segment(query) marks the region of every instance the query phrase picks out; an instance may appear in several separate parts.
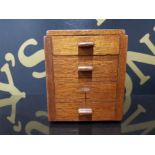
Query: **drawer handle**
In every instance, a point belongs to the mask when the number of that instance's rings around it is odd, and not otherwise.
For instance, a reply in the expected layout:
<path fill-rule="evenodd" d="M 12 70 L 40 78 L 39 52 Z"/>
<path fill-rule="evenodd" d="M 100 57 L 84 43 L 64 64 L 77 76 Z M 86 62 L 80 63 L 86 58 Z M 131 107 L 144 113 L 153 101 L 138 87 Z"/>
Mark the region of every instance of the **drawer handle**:
<path fill-rule="evenodd" d="M 92 114 L 92 109 L 90 108 L 79 108 L 78 111 L 79 114 Z"/>
<path fill-rule="evenodd" d="M 90 88 L 86 87 L 84 87 L 80 89 L 81 91 L 82 92 L 86 92 L 84 93 L 89 92 L 90 92 Z"/>
<path fill-rule="evenodd" d="M 95 43 L 93 42 L 80 42 L 79 44 L 78 42 L 78 47 L 90 47 L 95 45 Z"/>
<path fill-rule="evenodd" d="M 80 72 L 82 71 L 86 72 L 84 71 L 92 71 L 93 70 L 93 66 L 89 65 L 85 66 L 78 66 L 78 71 L 80 71 Z"/>

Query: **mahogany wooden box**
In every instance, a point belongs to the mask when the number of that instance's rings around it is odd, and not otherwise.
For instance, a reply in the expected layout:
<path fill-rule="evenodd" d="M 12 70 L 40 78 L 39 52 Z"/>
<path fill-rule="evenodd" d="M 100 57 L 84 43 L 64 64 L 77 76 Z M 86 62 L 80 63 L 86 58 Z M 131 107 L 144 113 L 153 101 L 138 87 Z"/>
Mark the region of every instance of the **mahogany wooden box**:
<path fill-rule="evenodd" d="M 114 30 L 49 30 L 44 38 L 46 73 L 47 96 L 48 104 L 48 117 L 49 121 L 111 121 L 118 121 L 122 119 L 123 113 L 123 103 L 125 88 L 124 89 L 125 80 L 126 64 L 126 60 L 127 46 L 128 38 L 124 30 L 116 29 Z"/>

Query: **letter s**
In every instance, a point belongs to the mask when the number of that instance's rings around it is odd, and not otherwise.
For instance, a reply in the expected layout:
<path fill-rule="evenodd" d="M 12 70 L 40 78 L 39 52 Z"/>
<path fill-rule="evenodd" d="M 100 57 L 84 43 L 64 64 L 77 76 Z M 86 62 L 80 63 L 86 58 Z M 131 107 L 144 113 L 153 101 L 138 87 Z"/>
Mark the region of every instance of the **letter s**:
<path fill-rule="evenodd" d="M 18 52 L 18 56 L 20 63 L 26 67 L 28 67 L 28 68 L 36 66 L 36 65 L 45 60 L 44 50 L 42 49 L 37 51 L 33 54 L 30 56 L 26 56 L 25 54 L 25 50 L 28 46 L 32 45 L 36 45 L 35 46 L 39 43 L 34 39 L 32 38 L 30 39 L 29 39 L 23 43 L 20 47 Z M 35 72 L 35 70 L 32 74 L 33 77 L 36 78 L 41 78 L 45 77 L 45 71 L 43 72 Z"/>

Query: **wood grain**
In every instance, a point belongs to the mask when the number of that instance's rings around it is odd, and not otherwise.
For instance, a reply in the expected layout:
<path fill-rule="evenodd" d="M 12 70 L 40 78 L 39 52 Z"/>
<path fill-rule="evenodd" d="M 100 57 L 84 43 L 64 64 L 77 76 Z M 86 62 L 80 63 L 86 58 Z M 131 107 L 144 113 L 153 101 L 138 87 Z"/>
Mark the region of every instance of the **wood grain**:
<path fill-rule="evenodd" d="M 128 36 L 126 35 L 121 35 L 120 38 L 120 53 L 119 60 L 118 75 L 118 79 L 117 94 L 117 100 L 116 113 L 116 117 L 115 115 L 116 120 L 122 120 L 123 116 L 123 104 L 124 100 L 125 86 L 125 80 L 126 66 L 126 62 L 128 43 Z"/>
<path fill-rule="evenodd" d="M 47 31 L 47 35 L 44 40 L 45 55 L 46 75 L 47 94 L 48 110 L 48 117 L 49 121 L 104 121 L 113 120 L 118 121 L 122 120 L 123 114 L 123 104 L 125 79 L 126 63 L 127 42 L 128 40 L 124 30 L 51 30 Z M 84 116 L 81 120 L 78 110 L 80 108 L 92 108 L 92 113 L 88 116 Z M 89 66 L 93 66 L 86 71 L 78 71 L 78 65 Z"/>
<path fill-rule="evenodd" d="M 76 36 L 91 35 L 114 35 L 125 34 L 125 30 L 119 29 L 103 29 L 105 30 L 101 29 L 93 30 L 95 29 L 90 29 L 88 30 L 49 30 L 47 31 L 47 35 L 52 36 L 69 36 L 71 35 Z"/>
<path fill-rule="evenodd" d="M 54 36 L 52 37 L 52 41 L 54 45 L 54 47 L 53 54 L 56 55 L 90 55 L 90 54 L 87 53 L 91 53 L 91 55 L 103 55 L 114 54 L 119 54 L 119 36 L 117 35 L 105 35 L 101 36 Z M 94 42 L 94 46 L 92 46 L 92 52 L 86 51 L 87 47 L 83 48 L 79 48 L 78 45 L 81 42 Z M 91 50 L 91 47 L 88 48 Z"/>
<path fill-rule="evenodd" d="M 64 105 L 57 103 L 56 105 L 56 109 L 57 113 L 56 116 L 55 121 L 81 121 L 79 120 L 79 116 L 78 109 L 81 108 L 92 108 L 92 120 L 94 121 L 109 120 L 114 120 L 115 112 L 115 104 L 114 102 L 106 103 L 102 103 L 88 104 L 84 106 L 84 105 L 76 103 L 67 103 L 69 102 L 62 104 Z M 87 121 L 86 119 L 85 121 Z"/>
<path fill-rule="evenodd" d="M 108 101 L 116 101 L 116 89 L 117 83 L 113 82 L 113 83 L 93 82 L 80 82 L 76 83 L 68 82 L 62 82 L 58 81 L 60 82 L 55 82 L 55 97 L 56 103 L 61 101 L 62 102 L 70 102 L 77 101 L 80 99 L 85 99 L 85 94 L 86 96 L 86 98 L 97 101 L 103 101 L 101 102 Z M 84 89 L 85 88 L 89 91 L 84 91 Z"/>
<path fill-rule="evenodd" d="M 118 56 L 78 56 L 80 57 L 74 56 L 68 56 L 70 57 L 64 56 L 54 56 L 53 60 L 54 68 L 54 73 L 55 81 L 60 81 L 64 80 L 64 81 L 68 80 L 69 77 L 71 81 L 77 82 L 84 79 L 90 81 L 117 81 L 117 76 L 118 60 Z M 93 66 L 93 71 L 91 72 L 79 72 L 78 70 L 78 66 L 82 66 L 84 65 L 88 65 Z"/>
<path fill-rule="evenodd" d="M 52 51 L 52 47 L 51 38 L 50 37 L 44 37 L 44 44 L 45 54 L 45 58 L 46 62 L 45 60 L 46 76 L 46 83 L 47 95 L 47 99 L 48 105 L 47 103 L 48 109 L 48 120 L 51 121 L 55 119 L 56 112 L 55 105 L 55 89 L 54 82 L 53 65 Z"/>

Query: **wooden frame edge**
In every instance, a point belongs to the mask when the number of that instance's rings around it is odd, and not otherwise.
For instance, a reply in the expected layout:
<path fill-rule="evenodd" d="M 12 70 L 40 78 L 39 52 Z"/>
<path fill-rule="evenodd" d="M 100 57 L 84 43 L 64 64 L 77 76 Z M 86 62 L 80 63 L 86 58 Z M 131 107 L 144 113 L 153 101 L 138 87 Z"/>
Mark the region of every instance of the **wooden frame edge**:
<path fill-rule="evenodd" d="M 45 36 L 44 39 L 44 44 L 45 56 L 45 60 L 46 76 L 46 81 L 47 99 L 48 115 L 48 120 L 50 121 L 54 121 L 56 116 L 55 103 L 55 93 L 54 76 L 53 65 L 53 61 L 52 46 L 51 37 Z"/>
<path fill-rule="evenodd" d="M 128 44 L 128 36 L 126 35 L 120 35 L 120 48 L 119 63 L 118 78 L 117 94 L 117 99 L 116 104 L 117 104 L 115 119 L 121 121 L 123 118 L 123 104 L 124 100 L 125 86 L 125 81 L 126 65 L 127 54 Z"/>

